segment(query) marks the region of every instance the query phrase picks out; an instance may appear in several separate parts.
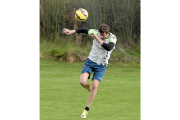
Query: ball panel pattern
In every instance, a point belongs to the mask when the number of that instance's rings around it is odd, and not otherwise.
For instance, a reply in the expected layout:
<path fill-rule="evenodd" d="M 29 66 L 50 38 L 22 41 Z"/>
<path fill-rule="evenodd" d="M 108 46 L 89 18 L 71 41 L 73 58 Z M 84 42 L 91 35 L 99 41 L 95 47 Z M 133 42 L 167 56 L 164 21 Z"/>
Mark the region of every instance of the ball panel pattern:
<path fill-rule="evenodd" d="M 85 9 L 81 8 L 77 10 L 75 14 L 75 18 L 79 21 L 85 21 L 88 17 L 88 13 Z"/>

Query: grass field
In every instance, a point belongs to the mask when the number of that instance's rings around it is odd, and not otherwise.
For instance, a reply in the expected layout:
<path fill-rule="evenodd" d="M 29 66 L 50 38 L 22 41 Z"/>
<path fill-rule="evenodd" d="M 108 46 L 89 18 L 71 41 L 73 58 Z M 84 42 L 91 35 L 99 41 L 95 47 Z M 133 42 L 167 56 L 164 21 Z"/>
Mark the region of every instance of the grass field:
<path fill-rule="evenodd" d="M 81 86 L 79 82 L 80 74 L 83 64 L 83 62 L 75 63 L 69 63 L 49 60 L 47 59 L 40 59 L 40 120 L 81 120 L 80 116 L 87 103 L 89 92 Z M 140 120 L 140 64 L 133 64 L 129 63 L 124 64 L 120 63 L 110 63 L 105 73 L 103 80 L 99 85 L 98 92 L 93 102 L 87 117 L 86 120 Z M 93 81 L 87 80 L 91 83 Z"/>

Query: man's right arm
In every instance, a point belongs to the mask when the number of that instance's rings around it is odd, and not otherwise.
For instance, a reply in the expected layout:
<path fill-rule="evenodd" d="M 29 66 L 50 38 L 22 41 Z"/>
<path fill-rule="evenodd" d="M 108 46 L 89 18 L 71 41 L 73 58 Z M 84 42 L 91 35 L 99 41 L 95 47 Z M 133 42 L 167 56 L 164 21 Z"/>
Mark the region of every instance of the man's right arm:
<path fill-rule="evenodd" d="M 63 28 L 62 32 L 64 33 L 62 34 L 66 34 L 69 35 L 77 32 L 75 30 L 71 30 L 64 28 Z"/>
<path fill-rule="evenodd" d="M 88 34 L 89 29 L 85 28 L 78 28 L 74 31 L 76 31 L 76 33 L 84 33 Z"/>
<path fill-rule="evenodd" d="M 89 29 L 85 28 L 78 28 L 74 30 L 70 30 L 65 28 L 62 29 L 64 30 L 62 30 L 64 34 L 65 34 L 69 35 L 75 33 L 84 33 L 88 34 Z"/>

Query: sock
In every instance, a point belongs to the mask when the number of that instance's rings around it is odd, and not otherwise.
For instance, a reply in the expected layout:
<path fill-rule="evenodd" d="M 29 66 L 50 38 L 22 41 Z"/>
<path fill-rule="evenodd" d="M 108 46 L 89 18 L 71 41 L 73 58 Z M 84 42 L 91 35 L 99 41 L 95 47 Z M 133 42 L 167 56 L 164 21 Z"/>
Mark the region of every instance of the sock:
<path fill-rule="evenodd" d="M 89 111 L 90 108 L 89 108 L 86 106 L 85 110 Z"/>

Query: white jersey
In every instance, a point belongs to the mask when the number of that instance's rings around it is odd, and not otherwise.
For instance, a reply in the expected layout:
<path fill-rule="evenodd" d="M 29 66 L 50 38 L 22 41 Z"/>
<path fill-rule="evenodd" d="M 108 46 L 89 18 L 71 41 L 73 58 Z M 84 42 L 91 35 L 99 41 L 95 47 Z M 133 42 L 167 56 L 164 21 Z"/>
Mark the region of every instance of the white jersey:
<path fill-rule="evenodd" d="M 112 50 L 108 51 L 102 47 L 102 46 L 99 42 L 98 40 L 94 39 L 93 42 L 92 48 L 91 50 L 88 58 L 92 61 L 100 65 L 102 64 L 103 65 L 107 65 L 108 63 L 109 57 L 110 59 L 110 54 L 112 53 L 113 49 L 115 49 L 115 45 L 114 47 Z M 109 33 L 109 36 L 104 40 L 101 39 L 100 34 L 98 31 L 99 30 L 93 29 L 89 29 L 88 34 L 94 33 L 95 34 L 104 42 L 107 44 L 110 42 L 114 42 L 112 43 L 116 44 L 117 39 L 115 35 L 111 33 Z"/>

